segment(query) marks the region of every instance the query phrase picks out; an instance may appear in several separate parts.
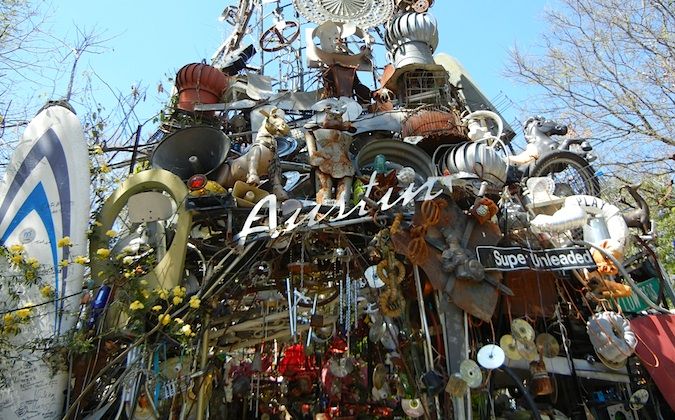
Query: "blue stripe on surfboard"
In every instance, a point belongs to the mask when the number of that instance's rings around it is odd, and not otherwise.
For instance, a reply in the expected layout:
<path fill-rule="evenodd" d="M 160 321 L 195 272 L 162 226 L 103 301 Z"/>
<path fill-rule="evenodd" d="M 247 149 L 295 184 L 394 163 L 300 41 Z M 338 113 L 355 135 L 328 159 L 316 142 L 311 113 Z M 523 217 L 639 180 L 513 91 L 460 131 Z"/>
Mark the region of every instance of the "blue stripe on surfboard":
<path fill-rule="evenodd" d="M 16 173 L 0 206 L 0 224 L 3 222 L 13 201 L 30 174 L 45 158 L 48 162 L 54 175 L 58 191 L 61 216 L 62 236 L 70 236 L 71 216 L 71 205 L 70 180 L 68 170 L 68 164 L 63 147 L 59 138 L 55 131 L 49 128 L 36 142 L 24 159 Z M 65 294 L 65 284 L 69 268 L 64 266 L 60 289 L 56 280 L 56 302 L 60 302 L 60 309 L 63 309 L 63 298 Z M 60 333 L 61 316 L 58 310 L 55 325 L 56 334 Z M 67 260 L 69 256 L 69 250 L 66 246 L 63 250 L 63 259 Z M 55 272 L 58 280 L 58 271 L 55 267 Z M 55 252 L 53 258 L 58 258 Z M 7 235 L 8 229 L 3 237 Z"/>
<path fill-rule="evenodd" d="M 54 268 L 55 278 L 54 282 L 57 294 L 58 296 L 59 275 L 58 277 L 59 270 L 57 256 L 57 240 L 49 201 L 42 183 L 39 182 L 16 213 L 4 234 L 0 239 L 0 243 L 5 244 L 8 237 L 16 228 L 31 212 L 35 211 L 41 219 L 47 233 L 50 244 L 50 248 L 52 256 L 52 264 Z M 60 318 L 58 301 L 56 299 L 54 302 L 57 319 Z M 55 318 L 55 333 L 58 326 Z"/>

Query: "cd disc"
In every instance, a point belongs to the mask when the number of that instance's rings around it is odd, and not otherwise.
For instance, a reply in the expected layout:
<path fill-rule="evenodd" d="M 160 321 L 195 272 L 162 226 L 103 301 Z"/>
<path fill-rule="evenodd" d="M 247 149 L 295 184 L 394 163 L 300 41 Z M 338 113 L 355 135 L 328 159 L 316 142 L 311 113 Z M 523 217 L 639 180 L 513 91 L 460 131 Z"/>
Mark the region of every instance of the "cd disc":
<path fill-rule="evenodd" d="M 638 410 L 644 407 L 644 405 L 648 402 L 649 398 L 649 393 L 647 389 L 639 389 L 632 394 L 629 401 L 629 405 L 632 410 Z"/>
<path fill-rule="evenodd" d="M 482 373 L 477 363 L 470 359 L 466 359 L 460 363 L 460 373 L 461 377 L 465 380 L 469 387 L 473 388 L 477 388 L 481 385 L 482 381 Z"/>
<path fill-rule="evenodd" d="M 499 343 L 500 346 L 503 350 L 506 356 L 510 360 L 520 360 L 523 358 L 518 351 L 517 344 L 516 340 L 514 339 L 512 335 L 507 334 L 502 336 Z"/>
<path fill-rule="evenodd" d="M 484 346 L 478 351 L 477 356 L 478 363 L 485 369 L 494 369 L 498 368 L 504 364 L 505 358 L 505 354 L 501 347 L 493 344 L 489 344 Z"/>
<path fill-rule="evenodd" d="M 537 360 L 539 355 L 537 351 L 536 344 L 532 341 L 526 341 L 524 342 L 517 342 L 517 348 L 519 353 L 523 358 L 529 362 Z"/>
<path fill-rule="evenodd" d="M 384 386 L 386 378 L 386 368 L 383 363 L 378 363 L 374 368 L 372 377 L 373 385 L 376 389 L 380 389 Z"/>
<path fill-rule="evenodd" d="M 401 404 L 402 408 L 406 415 L 412 418 L 416 418 L 421 417 L 424 413 L 424 409 L 421 400 L 416 398 L 417 399 L 402 399 Z"/>
<path fill-rule="evenodd" d="M 542 333 L 536 336 L 535 344 L 536 342 L 538 352 L 543 355 L 543 357 L 551 358 L 559 356 L 560 347 L 555 337 L 550 334 L 546 333 Z"/>
<path fill-rule="evenodd" d="M 511 324 L 511 332 L 516 341 L 523 342 L 533 342 L 535 338 L 535 332 L 531 325 L 527 321 L 523 319 L 514 319 Z"/>

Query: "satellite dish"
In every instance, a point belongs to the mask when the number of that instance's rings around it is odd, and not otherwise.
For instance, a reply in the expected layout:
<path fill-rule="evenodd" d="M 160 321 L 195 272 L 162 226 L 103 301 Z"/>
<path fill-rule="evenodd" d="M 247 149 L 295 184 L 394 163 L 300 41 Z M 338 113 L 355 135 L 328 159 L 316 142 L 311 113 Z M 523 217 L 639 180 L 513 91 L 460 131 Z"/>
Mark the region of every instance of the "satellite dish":
<path fill-rule="evenodd" d="M 504 352 L 500 346 L 493 344 L 489 344 L 484 346 L 478 351 L 477 356 L 477 361 L 483 368 L 488 369 L 494 369 L 498 368 L 503 365 L 505 360 L 505 356 Z"/>

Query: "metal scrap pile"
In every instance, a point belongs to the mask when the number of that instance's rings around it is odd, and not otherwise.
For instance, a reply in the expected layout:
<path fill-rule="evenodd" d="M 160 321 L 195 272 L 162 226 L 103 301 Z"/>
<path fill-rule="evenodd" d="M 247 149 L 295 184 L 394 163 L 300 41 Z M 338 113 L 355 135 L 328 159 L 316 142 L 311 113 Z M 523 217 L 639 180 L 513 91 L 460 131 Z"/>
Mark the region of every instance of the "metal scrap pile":
<path fill-rule="evenodd" d="M 327 419 L 423 417 L 436 419 L 517 416 L 519 411 L 568 418 L 576 416 L 580 406 L 601 414 L 611 410 L 603 401 L 629 401 L 637 411 L 644 406 L 644 395 L 632 396 L 628 389 L 647 388 L 647 398 L 660 398 L 634 351 L 641 352 L 627 312 L 649 309 L 665 313 L 663 294 L 672 297 L 656 260 L 643 253 L 634 259 L 625 257 L 632 235 L 647 241 L 652 233 L 647 206 L 632 188 L 640 208 L 629 214 L 601 198 L 589 143 L 564 137 L 568 127 L 542 117 L 531 118 L 524 125 L 527 149 L 515 155 L 508 144 L 515 134 L 453 57 L 434 53 L 440 36 L 428 0 L 294 0 L 291 4 L 242 0 L 222 13 L 234 30 L 208 64 L 187 64 L 176 75 L 176 95 L 154 139 L 161 139 L 148 158 L 151 168 L 129 177 L 99 210 L 90 240 L 93 305 L 85 303 L 77 331 L 96 342 L 96 351 L 74 361 L 74 383 L 67 416 L 96 418 L 113 413 L 128 418 L 264 418 Z M 261 28 L 258 42 L 245 44 L 252 27 Z M 656 296 L 643 290 L 648 281 L 662 284 Z M 377 66 L 385 52 L 387 65 Z"/>

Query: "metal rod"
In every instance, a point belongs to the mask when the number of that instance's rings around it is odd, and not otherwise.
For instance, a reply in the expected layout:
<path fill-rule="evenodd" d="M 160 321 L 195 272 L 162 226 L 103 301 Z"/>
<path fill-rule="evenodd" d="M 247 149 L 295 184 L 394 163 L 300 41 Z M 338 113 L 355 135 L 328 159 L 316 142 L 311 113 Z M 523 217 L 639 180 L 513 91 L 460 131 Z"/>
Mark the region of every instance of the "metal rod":
<path fill-rule="evenodd" d="M 206 397 L 207 387 L 205 382 L 207 381 L 208 375 L 205 374 L 208 361 L 209 343 L 209 333 L 210 313 L 207 311 L 202 328 L 203 331 L 202 336 L 202 345 L 201 352 L 200 369 L 204 374 L 201 379 L 201 384 L 199 390 L 197 405 L 197 420 L 203 420 L 205 417 L 205 409 L 207 401 Z"/>

